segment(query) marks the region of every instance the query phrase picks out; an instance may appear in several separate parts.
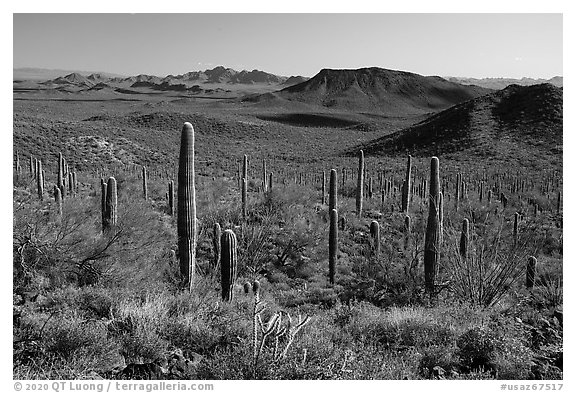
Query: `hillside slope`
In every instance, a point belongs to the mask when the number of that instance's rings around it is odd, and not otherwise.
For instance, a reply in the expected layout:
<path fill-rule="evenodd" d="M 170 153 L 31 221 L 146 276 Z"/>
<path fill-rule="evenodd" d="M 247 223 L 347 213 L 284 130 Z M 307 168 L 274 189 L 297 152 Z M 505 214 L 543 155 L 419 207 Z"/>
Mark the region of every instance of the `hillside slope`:
<path fill-rule="evenodd" d="M 563 102 L 562 89 L 549 84 L 541 84 L 530 86 L 512 85 L 503 90 L 473 99 L 440 112 L 413 126 L 362 145 L 353 150 L 363 149 L 369 155 L 411 154 L 416 156 L 447 155 L 457 155 L 461 158 L 470 158 L 505 159 L 522 158 L 529 161 L 537 156 L 558 164 L 562 159 Z"/>

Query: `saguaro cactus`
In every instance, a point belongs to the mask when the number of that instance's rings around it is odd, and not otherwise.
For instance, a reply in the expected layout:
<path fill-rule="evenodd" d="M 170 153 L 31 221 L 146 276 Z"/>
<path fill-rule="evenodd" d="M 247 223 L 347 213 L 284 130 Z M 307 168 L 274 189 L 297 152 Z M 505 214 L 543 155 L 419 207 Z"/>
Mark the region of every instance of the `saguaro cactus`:
<path fill-rule="evenodd" d="M 223 232 L 221 236 L 221 276 L 222 298 L 225 301 L 232 301 L 234 293 L 233 288 L 236 277 L 237 263 L 237 241 L 236 236 L 232 230 L 228 229 Z"/>
<path fill-rule="evenodd" d="M 337 172 L 335 169 L 331 169 L 330 176 L 329 200 L 329 211 L 330 213 L 333 209 L 337 209 Z"/>
<path fill-rule="evenodd" d="M 402 194 L 402 213 L 408 213 L 409 209 L 410 198 L 411 188 L 411 178 L 412 160 L 412 156 L 408 155 L 406 171 L 405 180 L 403 185 Z"/>
<path fill-rule="evenodd" d="M 144 200 L 147 200 L 148 198 L 147 176 L 147 170 L 145 166 L 142 166 L 142 182 L 143 194 Z"/>
<path fill-rule="evenodd" d="M 460 240 L 460 245 L 459 252 L 463 259 L 466 259 L 468 255 L 469 243 L 469 220 L 465 217 L 462 224 L 462 228 Z"/>
<path fill-rule="evenodd" d="M 262 166 L 262 176 L 263 188 L 263 192 L 267 192 L 268 188 L 267 183 L 267 172 L 266 163 L 265 159 L 263 159 Z"/>
<path fill-rule="evenodd" d="M 57 185 L 59 189 L 60 188 L 62 198 L 64 198 L 65 194 L 64 181 L 64 171 L 63 162 L 64 160 L 61 152 L 60 154 L 59 152 L 58 165 Z"/>
<path fill-rule="evenodd" d="M 114 177 L 110 177 L 108 180 L 107 185 L 105 207 L 105 215 L 103 224 L 103 228 L 105 232 L 116 226 L 117 222 L 117 183 Z"/>
<path fill-rule="evenodd" d="M 183 126 L 181 137 L 178 177 L 178 201 L 177 222 L 178 242 L 180 265 L 180 272 L 184 279 L 184 284 L 191 291 L 195 275 L 196 240 L 196 206 L 195 183 L 194 154 L 194 128 L 190 123 L 186 122 Z"/>
<path fill-rule="evenodd" d="M 411 229 L 411 219 L 409 215 L 406 215 L 405 218 L 404 223 L 405 239 L 404 244 L 404 248 L 407 249 L 410 247 Z"/>
<path fill-rule="evenodd" d="M 440 253 L 440 222 L 439 217 L 440 195 L 439 161 L 437 157 L 432 157 L 431 161 L 429 199 L 429 212 L 426 232 L 425 237 L 424 262 L 425 283 L 426 291 L 433 298 L 435 291 L 435 283 Z"/>
<path fill-rule="evenodd" d="M 38 160 L 37 165 L 37 171 L 38 175 L 37 176 L 37 190 L 40 201 L 43 201 L 44 187 L 44 182 L 43 175 L 42 164 L 41 160 Z"/>
<path fill-rule="evenodd" d="M 372 247 L 372 256 L 377 258 L 379 256 L 380 252 L 380 227 L 378 222 L 374 220 L 373 220 L 370 225 L 370 232 Z"/>
<path fill-rule="evenodd" d="M 219 223 L 215 223 L 213 227 L 213 242 L 214 264 L 214 269 L 217 269 L 220 263 L 221 253 L 221 240 L 222 234 L 221 227 Z"/>
<path fill-rule="evenodd" d="M 243 159 L 243 163 L 242 178 L 248 180 L 248 156 L 246 155 L 244 155 Z"/>
<path fill-rule="evenodd" d="M 322 182 L 321 186 L 322 196 L 321 203 L 323 206 L 326 202 L 326 175 L 324 170 L 322 173 Z"/>
<path fill-rule="evenodd" d="M 529 256 L 528 258 L 526 270 L 526 288 L 531 290 L 534 286 L 536 276 L 536 272 L 537 260 L 534 256 Z"/>
<path fill-rule="evenodd" d="M 103 178 L 100 179 L 101 191 L 101 209 L 102 227 L 103 233 L 106 229 L 106 216 L 107 218 L 106 209 L 106 203 L 107 185 Z"/>
<path fill-rule="evenodd" d="M 168 207 L 169 215 L 173 216 L 174 214 L 174 181 L 171 180 L 168 184 Z"/>
<path fill-rule="evenodd" d="M 356 200 L 356 212 L 359 218 L 362 216 L 363 204 L 364 180 L 364 154 L 363 150 L 360 150 L 359 155 L 359 162 L 357 179 Z"/>
<path fill-rule="evenodd" d="M 62 204 L 62 197 L 60 188 L 56 185 L 54 185 L 54 198 L 56 203 L 58 215 L 62 215 L 63 211 Z"/>
<path fill-rule="evenodd" d="M 336 209 L 332 209 L 330 212 L 330 217 L 329 240 L 329 281 L 332 286 L 335 282 L 335 271 L 338 249 L 338 213 Z"/>
<path fill-rule="evenodd" d="M 245 220 L 247 217 L 247 198 L 248 200 L 247 191 L 247 182 L 246 178 L 243 178 L 241 183 L 242 185 L 242 190 L 241 194 L 242 202 L 242 216 Z"/>

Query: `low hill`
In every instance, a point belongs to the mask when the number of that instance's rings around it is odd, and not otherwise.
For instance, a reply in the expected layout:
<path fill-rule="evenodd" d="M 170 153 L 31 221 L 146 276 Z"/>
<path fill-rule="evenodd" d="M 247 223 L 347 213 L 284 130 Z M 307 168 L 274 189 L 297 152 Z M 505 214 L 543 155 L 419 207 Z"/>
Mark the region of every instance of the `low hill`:
<path fill-rule="evenodd" d="M 417 156 L 426 156 L 457 155 L 461 158 L 479 158 L 512 160 L 519 157 L 528 160 L 537 156 L 552 162 L 559 163 L 562 159 L 563 103 L 562 89 L 550 84 L 541 84 L 530 86 L 512 85 L 502 90 L 461 103 L 434 115 L 416 125 L 364 144 L 348 152 L 353 155 L 359 149 L 363 149 L 367 155 L 380 155 L 411 154 Z"/>
<path fill-rule="evenodd" d="M 277 98 L 334 108 L 356 111 L 362 111 L 366 110 L 394 115 L 411 115 L 434 112 L 491 92 L 491 90 L 473 86 L 465 86 L 451 82 L 439 77 L 428 77 L 412 73 L 372 67 L 353 70 L 345 70 L 323 69 L 314 77 L 304 82 L 283 89 L 278 93 Z M 263 101 L 266 97 L 261 99 L 251 98 L 252 102 Z"/>
<path fill-rule="evenodd" d="M 456 77 L 444 77 L 447 80 L 465 85 L 474 85 L 497 90 L 503 89 L 510 85 L 515 84 L 523 86 L 529 86 L 537 84 L 549 83 L 558 87 L 563 87 L 563 77 L 559 76 L 548 79 L 543 79 L 523 78 L 519 79 L 509 78 L 485 78 L 477 79 L 479 78 Z"/>

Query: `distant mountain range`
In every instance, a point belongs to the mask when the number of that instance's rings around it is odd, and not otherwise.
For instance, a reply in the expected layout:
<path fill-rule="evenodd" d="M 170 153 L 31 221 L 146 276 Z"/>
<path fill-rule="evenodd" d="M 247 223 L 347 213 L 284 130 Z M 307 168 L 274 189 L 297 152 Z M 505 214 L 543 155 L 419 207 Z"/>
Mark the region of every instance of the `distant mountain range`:
<path fill-rule="evenodd" d="M 558 87 L 563 87 L 563 77 L 559 76 L 554 77 L 549 79 L 543 79 L 523 78 L 519 79 L 509 78 L 482 78 L 482 79 L 462 77 L 444 77 L 446 80 L 466 85 L 474 85 L 496 90 L 503 89 L 512 84 L 523 86 L 527 86 L 545 83 L 549 83 Z"/>
<path fill-rule="evenodd" d="M 70 74 L 76 73 L 81 75 L 86 76 L 93 74 L 99 74 L 109 78 L 118 77 L 122 77 L 122 75 L 118 74 L 98 72 L 92 72 L 73 70 L 52 69 L 34 68 L 26 67 L 28 68 L 17 68 L 13 69 L 13 80 L 25 80 L 44 81 L 64 76 Z"/>
<path fill-rule="evenodd" d="M 108 89 L 112 90 L 134 88 L 142 88 L 160 91 L 199 92 L 203 91 L 203 85 L 224 85 L 221 89 L 226 85 L 277 85 L 281 88 L 307 80 L 308 78 L 300 76 L 279 76 L 258 70 L 246 71 L 239 71 L 220 66 L 204 71 L 194 71 L 179 75 L 169 75 L 165 77 L 144 74 L 127 77 L 102 73 L 73 72 L 52 78 L 40 78 L 41 75 L 45 76 L 59 73 L 58 70 L 53 70 L 29 69 L 14 69 L 14 80 L 26 80 L 26 76 L 33 77 L 28 79 L 39 81 L 45 87 L 51 87 L 63 90 L 67 87 L 71 88 L 70 92 L 81 90 L 97 90 Z"/>
<path fill-rule="evenodd" d="M 488 93 L 492 90 L 476 86 L 468 86 L 448 81 L 442 78 L 434 76 L 424 76 L 407 72 L 372 67 L 353 70 L 346 70 L 324 69 L 312 78 L 299 84 L 287 87 L 277 92 L 245 97 L 244 101 L 268 104 L 277 101 L 280 105 L 284 101 L 290 101 L 355 111 L 369 110 L 383 113 L 389 115 L 402 115 L 434 112 Z"/>

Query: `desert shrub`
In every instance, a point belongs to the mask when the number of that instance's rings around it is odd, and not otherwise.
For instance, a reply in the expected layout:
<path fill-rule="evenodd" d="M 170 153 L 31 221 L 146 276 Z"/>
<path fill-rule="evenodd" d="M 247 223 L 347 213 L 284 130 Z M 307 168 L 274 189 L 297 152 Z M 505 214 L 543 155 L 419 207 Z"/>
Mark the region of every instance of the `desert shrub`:
<path fill-rule="evenodd" d="M 494 368 L 494 362 L 496 355 L 496 349 L 498 345 L 497 337 L 492 331 L 485 327 L 475 327 L 467 331 L 458 337 L 456 342 L 458 349 L 457 354 L 461 361 L 463 366 L 473 369 L 477 369 L 482 368 L 486 370 Z"/>
<path fill-rule="evenodd" d="M 418 368 L 418 373 L 425 378 L 433 378 L 433 369 L 436 367 L 441 367 L 444 371 L 449 373 L 453 371 L 457 373 L 460 369 L 460 360 L 455 356 L 453 347 L 441 346 L 434 346 L 425 348 L 419 361 Z"/>

